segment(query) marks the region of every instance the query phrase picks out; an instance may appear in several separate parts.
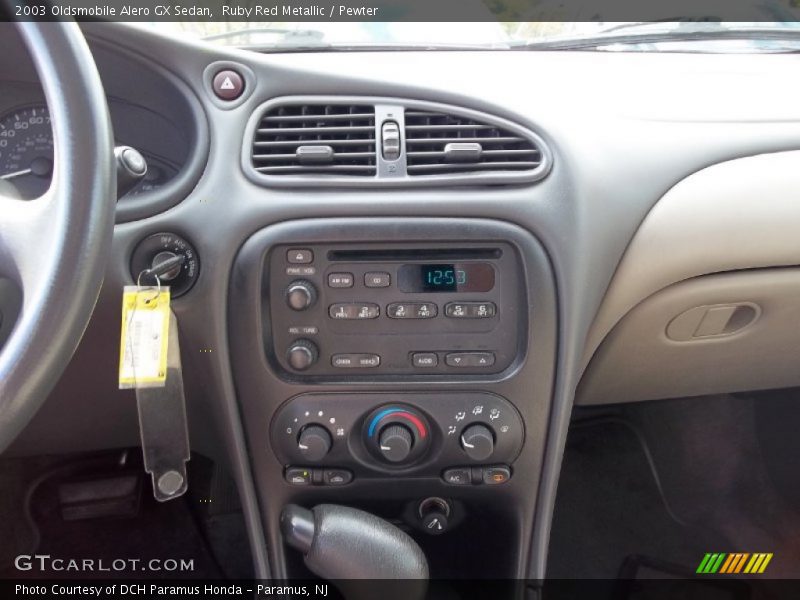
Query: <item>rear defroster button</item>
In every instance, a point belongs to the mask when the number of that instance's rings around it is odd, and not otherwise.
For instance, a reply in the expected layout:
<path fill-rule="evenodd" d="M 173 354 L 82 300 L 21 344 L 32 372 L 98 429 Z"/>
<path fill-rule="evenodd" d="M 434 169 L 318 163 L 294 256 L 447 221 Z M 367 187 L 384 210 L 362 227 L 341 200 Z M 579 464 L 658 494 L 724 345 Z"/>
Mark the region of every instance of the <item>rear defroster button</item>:
<path fill-rule="evenodd" d="M 489 485 L 496 485 L 505 483 L 510 479 L 511 475 L 510 468 L 504 465 L 485 467 L 483 470 L 483 483 Z"/>

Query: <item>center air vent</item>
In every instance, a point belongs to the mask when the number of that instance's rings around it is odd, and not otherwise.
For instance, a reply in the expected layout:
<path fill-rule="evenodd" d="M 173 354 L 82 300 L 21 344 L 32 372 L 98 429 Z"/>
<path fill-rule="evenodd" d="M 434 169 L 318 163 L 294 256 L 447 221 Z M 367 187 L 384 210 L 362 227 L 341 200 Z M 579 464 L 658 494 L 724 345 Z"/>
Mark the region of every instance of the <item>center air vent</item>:
<path fill-rule="evenodd" d="M 532 141 L 511 131 L 488 123 L 450 114 L 416 110 L 405 110 L 405 124 L 407 172 L 410 176 L 494 171 L 533 171 L 542 165 L 542 152 Z"/>
<path fill-rule="evenodd" d="M 264 114 L 255 131 L 252 152 L 252 164 L 256 171 L 268 175 L 280 176 L 286 175 L 323 174 L 372 177 L 376 175 L 375 108 L 369 105 L 332 104 L 285 104 L 273 107 Z"/>
<path fill-rule="evenodd" d="M 501 117 L 467 108 L 419 100 L 362 96 L 308 96 L 282 96 L 267 101 L 252 113 L 245 134 L 241 161 L 245 174 L 256 184 L 279 187 L 418 187 L 485 185 L 528 185 L 545 178 L 553 165 L 553 155 L 544 139 L 529 128 Z"/>

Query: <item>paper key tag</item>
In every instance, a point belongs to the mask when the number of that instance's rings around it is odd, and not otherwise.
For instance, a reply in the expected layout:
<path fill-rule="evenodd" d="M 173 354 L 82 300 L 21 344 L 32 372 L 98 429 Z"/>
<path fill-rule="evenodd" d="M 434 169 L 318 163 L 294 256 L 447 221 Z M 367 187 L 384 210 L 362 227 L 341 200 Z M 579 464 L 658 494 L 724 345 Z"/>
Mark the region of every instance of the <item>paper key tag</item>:
<path fill-rule="evenodd" d="M 169 331 L 170 299 L 169 287 L 151 287 L 125 286 L 123 296 L 119 375 L 119 389 L 154 387 L 165 386 L 167 371 L 167 355 Z"/>

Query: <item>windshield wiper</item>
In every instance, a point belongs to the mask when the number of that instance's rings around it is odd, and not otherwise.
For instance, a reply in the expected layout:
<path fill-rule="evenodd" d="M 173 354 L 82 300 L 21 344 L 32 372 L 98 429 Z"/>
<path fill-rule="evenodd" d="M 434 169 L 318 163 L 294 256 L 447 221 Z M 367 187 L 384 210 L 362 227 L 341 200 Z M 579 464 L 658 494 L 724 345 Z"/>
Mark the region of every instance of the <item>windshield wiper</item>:
<path fill-rule="evenodd" d="M 765 28 L 756 27 L 735 29 L 726 27 L 710 27 L 705 23 L 706 27 L 678 27 L 649 32 L 635 33 L 601 33 L 595 36 L 566 38 L 540 41 L 529 41 L 513 46 L 512 49 L 531 50 L 591 50 L 606 46 L 617 45 L 636 45 L 669 42 L 699 42 L 715 40 L 749 40 L 782 42 L 791 41 L 795 42 L 800 41 L 800 28 L 791 28 L 781 29 L 773 27 Z"/>
<path fill-rule="evenodd" d="M 239 29 L 223 32 L 202 37 L 203 41 L 218 41 L 238 37 L 267 36 L 265 35 L 278 36 L 278 41 L 273 45 L 310 46 L 314 46 L 327 45 L 323 42 L 325 34 L 321 31 L 310 29 L 268 28 L 252 28 L 244 27 Z M 252 44 L 259 46 L 271 46 L 274 44 Z M 247 42 L 242 45 L 249 46 L 253 43 Z"/>

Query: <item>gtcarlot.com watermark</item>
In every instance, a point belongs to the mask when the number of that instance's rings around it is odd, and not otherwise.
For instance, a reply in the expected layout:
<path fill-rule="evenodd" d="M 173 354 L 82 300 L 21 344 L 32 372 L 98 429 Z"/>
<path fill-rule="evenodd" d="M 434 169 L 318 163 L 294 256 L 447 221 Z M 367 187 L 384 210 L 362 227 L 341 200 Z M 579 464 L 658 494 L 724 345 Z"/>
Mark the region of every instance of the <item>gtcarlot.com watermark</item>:
<path fill-rule="evenodd" d="M 20 571 L 30 571 L 46 573 L 75 572 L 190 572 L 194 571 L 194 559 L 154 558 L 150 559 L 130 558 L 103 559 L 87 558 L 62 558 L 41 554 L 34 555 L 20 555 L 15 558 L 14 563 L 15 568 Z"/>

